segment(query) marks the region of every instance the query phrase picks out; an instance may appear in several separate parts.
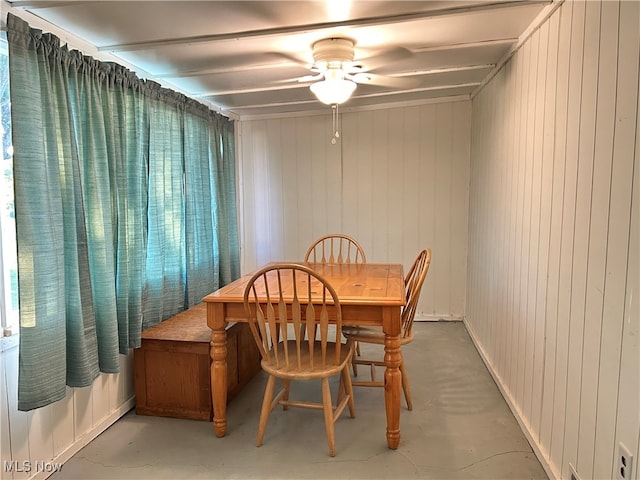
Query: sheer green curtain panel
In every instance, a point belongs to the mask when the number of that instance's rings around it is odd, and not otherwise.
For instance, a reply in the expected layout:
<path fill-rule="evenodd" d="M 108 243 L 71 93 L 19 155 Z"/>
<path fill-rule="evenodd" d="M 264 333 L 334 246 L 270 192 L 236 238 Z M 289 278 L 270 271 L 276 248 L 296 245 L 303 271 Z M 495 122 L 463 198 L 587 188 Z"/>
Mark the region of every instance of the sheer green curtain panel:
<path fill-rule="evenodd" d="M 200 301 L 203 296 L 239 276 L 239 252 L 236 217 L 233 122 L 185 96 L 139 78 L 120 65 L 104 63 L 62 46 L 58 38 L 29 27 L 22 19 L 8 15 L 8 33 L 14 155 L 14 177 L 20 310 L 20 339 L 18 409 L 27 411 L 64 398 L 67 386 L 88 386 L 100 372 L 113 373 L 119 371 L 120 355 L 139 345 L 141 329 L 155 324 Z"/>

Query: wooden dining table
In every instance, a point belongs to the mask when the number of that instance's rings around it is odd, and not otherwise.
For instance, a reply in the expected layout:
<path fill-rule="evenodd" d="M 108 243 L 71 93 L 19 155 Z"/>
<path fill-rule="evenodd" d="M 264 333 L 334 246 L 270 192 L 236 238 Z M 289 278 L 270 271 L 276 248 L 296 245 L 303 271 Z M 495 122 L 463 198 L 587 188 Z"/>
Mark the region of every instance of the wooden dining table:
<path fill-rule="evenodd" d="M 306 263 L 313 269 L 323 276 L 335 289 L 341 304 L 343 325 L 381 326 L 385 334 L 384 359 L 386 368 L 384 375 L 385 383 L 384 392 L 387 424 L 386 438 L 389 448 L 397 449 L 400 439 L 401 374 L 399 369 L 401 361 L 400 347 L 401 313 L 405 300 L 403 269 L 401 264 L 387 263 L 344 264 L 320 264 Z M 207 322 L 212 331 L 210 348 L 211 362 L 211 387 L 213 411 L 213 428 L 216 436 L 224 437 L 227 426 L 226 412 L 227 390 L 227 362 L 226 327 L 229 322 L 248 322 L 243 303 L 244 288 L 253 273 L 249 273 L 205 297 L 207 305 Z"/>

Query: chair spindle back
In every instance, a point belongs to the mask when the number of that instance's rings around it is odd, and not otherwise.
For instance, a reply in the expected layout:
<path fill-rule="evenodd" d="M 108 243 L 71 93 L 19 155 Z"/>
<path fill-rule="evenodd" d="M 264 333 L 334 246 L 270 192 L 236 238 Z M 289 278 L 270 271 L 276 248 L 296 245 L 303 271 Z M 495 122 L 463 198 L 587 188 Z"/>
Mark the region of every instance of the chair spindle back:
<path fill-rule="evenodd" d="M 413 322 L 422 286 L 426 277 L 430 265 L 431 255 L 431 250 L 426 248 L 419 253 L 405 279 L 405 286 L 406 302 L 402 314 L 402 336 L 405 338 L 411 336 Z"/>
<path fill-rule="evenodd" d="M 366 263 L 366 257 L 363 249 L 356 240 L 349 236 L 342 234 L 330 234 L 319 238 L 308 249 L 305 256 L 305 262 L 312 263 L 347 264 L 351 263 L 358 264 Z"/>
<path fill-rule="evenodd" d="M 294 371 L 303 371 L 340 364 L 342 318 L 339 300 L 334 288 L 316 272 L 304 265 L 281 263 L 267 266 L 255 273 L 247 283 L 244 294 L 244 306 L 250 320 L 249 325 L 264 361 L 276 368 Z M 336 342 L 335 355 L 327 355 L 327 345 L 332 342 Z M 330 323 L 336 323 L 335 330 L 329 328 Z M 308 348 L 304 348 L 305 342 Z"/>

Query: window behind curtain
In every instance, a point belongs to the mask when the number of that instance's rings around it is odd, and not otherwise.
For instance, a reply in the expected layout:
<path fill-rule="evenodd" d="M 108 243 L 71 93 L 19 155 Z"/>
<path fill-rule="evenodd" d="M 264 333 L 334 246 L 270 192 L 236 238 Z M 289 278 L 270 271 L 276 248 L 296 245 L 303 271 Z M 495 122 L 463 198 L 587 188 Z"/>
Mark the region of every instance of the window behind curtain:
<path fill-rule="evenodd" d="M 11 140 L 11 125 L 9 87 L 8 52 L 5 32 L 0 32 L 0 98 L 1 126 L 0 189 L 0 269 L 2 273 L 0 280 L 0 315 L 2 331 L 2 336 L 9 336 L 18 334 L 18 293 L 15 224 L 13 186 L 13 148 Z"/>

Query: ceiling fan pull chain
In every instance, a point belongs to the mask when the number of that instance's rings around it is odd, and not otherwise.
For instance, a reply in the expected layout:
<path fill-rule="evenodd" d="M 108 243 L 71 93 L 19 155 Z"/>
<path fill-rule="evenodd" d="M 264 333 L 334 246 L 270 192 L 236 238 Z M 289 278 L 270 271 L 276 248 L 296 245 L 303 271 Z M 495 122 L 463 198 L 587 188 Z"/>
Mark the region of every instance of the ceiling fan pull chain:
<path fill-rule="evenodd" d="M 339 132 L 339 127 L 338 104 L 333 104 L 332 107 L 333 133 L 333 137 L 331 141 L 332 144 L 335 145 L 340 135 Z"/>

